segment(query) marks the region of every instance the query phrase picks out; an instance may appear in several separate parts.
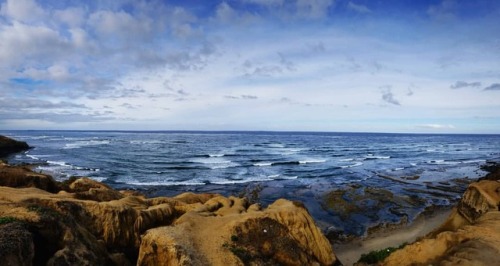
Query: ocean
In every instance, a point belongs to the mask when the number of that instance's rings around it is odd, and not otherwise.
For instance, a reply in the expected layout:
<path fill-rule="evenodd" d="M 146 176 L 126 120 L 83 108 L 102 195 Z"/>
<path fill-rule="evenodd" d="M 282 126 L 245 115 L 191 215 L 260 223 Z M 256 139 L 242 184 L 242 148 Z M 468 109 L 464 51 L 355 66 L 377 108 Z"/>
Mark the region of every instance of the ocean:
<path fill-rule="evenodd" d="M 381 223 L 400 223 L 410 221 L 431 206 L 450 206 L 460 197 L 469 182 L 485 174 L 479 167 L 489 161 L 500 161 L 500 135 L 453 135 L 286 132 L 169 132 L 85 131 L 4 131 L 0 134 L 27 142 L 33 149 L 7 158 L 10 163 L 33 163 L 38 165 L 34 170 L 50 173 L 57 180 L 63 180 L 73 176 L 86 176 L 105 183 L 118 189 L 134 189 L 142 191 L 150 196 L 169 196 L 188 191 L 252 196 L 253 200 L 265 205 L 281 197 L 303 202 L 321 227 L 325 230 L 357 235 L 366 234 L 368 228 Z"/>

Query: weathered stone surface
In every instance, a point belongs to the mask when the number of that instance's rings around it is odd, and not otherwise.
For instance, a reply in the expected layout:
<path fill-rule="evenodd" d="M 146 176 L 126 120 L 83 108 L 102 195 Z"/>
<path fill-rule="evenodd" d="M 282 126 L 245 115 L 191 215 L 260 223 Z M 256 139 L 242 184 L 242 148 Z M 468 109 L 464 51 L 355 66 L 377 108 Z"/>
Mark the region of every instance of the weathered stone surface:
<path fill-rule="evenodd" d="M 4 163 L 0 162 L 0 186 L 5 186 L 17 188 L 28 187 L 34 187 L 39 188 L 43 190 L 51 192 L 56 192 L 60 190 L 57 184 L 51 176 L 34 172 L 27 167 L 21 167 L 11 166 Z"/>
<path fill-rule="evenodd" d="M 280 263 L 287 265 L 330 265 L 336 262 L 331 246 L 315 224 L 305 208 L 300 204 L 280 199 L 263 211 L 256 205 L 250 205 L 246 199 L 209 194 L 184 193 L 176 197 L 161 197 L 149 199 L 129 193 L 120 193 L 105 185 L 87 178 L 74 179 L 62 184 L 54 181 L 48 176 L 35 173 L 28 168 L 7 166 L 0 165 L 0 171 L 9 182 L 3 182 L 14 187 L 0 186 L 0 218 L 8 222 L 12 220 L 23 224 L 25 229 L 16 231 L 24 234 L 11 249 L 5 249 L 13 264 L 30 265 L 30 261 L 37 265 L 130 265 L 136 263 L 140 265 L 242 265 L 250 260 L 254 265 L 260 265 Z M 6 245 L 10 237 L 1 237 L 0 245 Z M 239 250 L 244 250 L 252 256 L 247 259 Z M 41 181 L 46 177 L 50 185 L 41 185 Z M 0 229 L 8 225 L 0 225 Z"/>
<path fill-rule="evenodd" d="M 186 213 L 177 219 L 172 226 L 161 227 L 148 230 L 143 237 L 139 254 L 138 265 L 156 265 L 161 261 L 160 265 L 332 265 L 337 262 L 330 244 L 315 224 L 305 208 L 299 204 L 286 200 L 279 200 L 262 211 L 254 205 L 249 205 L 245 199 L 218 196 L 209 200 L 195 209 Z"/>
<path fill-rule="evenodd" d="M 18 141 L 7 137 L 3 136 L 0 135 L 0 158 L 5 157 L 13 153 L 21 152 L 30 148 L 28 144 L 25 142 Z"/>

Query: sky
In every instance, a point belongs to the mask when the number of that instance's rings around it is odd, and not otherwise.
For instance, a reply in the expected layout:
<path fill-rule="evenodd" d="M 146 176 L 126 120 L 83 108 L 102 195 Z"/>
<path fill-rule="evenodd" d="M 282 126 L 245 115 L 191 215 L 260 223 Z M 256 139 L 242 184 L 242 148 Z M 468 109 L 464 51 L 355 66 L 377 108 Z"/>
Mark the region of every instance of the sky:
<path fill-rule="evenodd" d="M 123 130 L 241 130 L 431 133 L 487 133 L 500 134 L 500 1 L 492 0 L 464 1 L 454 0 L 251 0 L 204 1 L 184 0 L 161 1 L 128 0 L 112 1 L 0 0 L 0 129 Z"/>

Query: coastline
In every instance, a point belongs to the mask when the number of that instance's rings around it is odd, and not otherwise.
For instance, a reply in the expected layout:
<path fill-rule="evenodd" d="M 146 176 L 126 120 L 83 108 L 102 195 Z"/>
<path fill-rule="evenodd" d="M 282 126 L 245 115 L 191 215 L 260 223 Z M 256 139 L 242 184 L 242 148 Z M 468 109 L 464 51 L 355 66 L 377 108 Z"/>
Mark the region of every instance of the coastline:
<path fill-rule="evenodd" d="M 452 211 L 453 206 L 448 209 L 443 209 L 435 210 L 430 213 L 424 214 L 421 215 L 410 224 L 393 228 L 384 229 L 360 239 L 355 239 L 342 243 L 334 243 L 333 247 L 336 255 L 345 266 L 352 265 L 358 261 L 362 254 L 367 254 L 372 251 L 379 250 L 390 247 L 396 247 L 406 243 L 411 243 L 421 237 L 426 235 L 444 223 Z"/>
<path fill-rule="evenodd" d="M 117 191 L 102 183 L 86 178 L 73 178 L 64 182 L 54 181 L 51 176 L 33 172 L 28 165 L 13 166 L 0 162 L 0 191 L 2 195 L 0 203 L 0 234 L 4 234 L 12 226 L 29 236 L 36 227 L 46 227 L 49 220 L 54 220 L 73 234 L 75 229 L 68 225 L 66 220 L 60 220 L 61 214 L 77 220 L 90 214 L 95 220 L 104 219 L 105 226 L 116 227 L 111 229 L 104 228 L 93 231 L 98 224 L 89 227 L 90 220 L 83 227 L 96 237 L 108 242 L 105 250 L 100 243 L 84 252 L 96 252 L 95 256 L 107 256 L 104 260 L 119 264 L 124 261 L 133 262 L 138 259 L 137 265 L 155 265 L 154 261 L 163 256 L 150 246 L 157 242 L 166 232 L 190 251 L 180 256 L 193 262 L 221 262 L 220 258 L 232 253 L 231 262 L 251 258 L 261 262 L 271 254 L 267 246 L 271 245 L 272 254 L 279 252 L 286 246 L 273 246 L 266 235 L 261 236 L 262 243 L 252 246 L 254 240 L 252 235 L 259 231 L 268 232 L 269 228 L 280 228 L 273 232 L 277 237 L 298 234 L 291 239 L 283 240 L 289 245 L 296 246 L 307 254 L 299 259 L 300 263 L 318 262 L 322 265 L 337 264 L 352 265 L 357 262 L 360 256 L 374 250 L 397 246 L 403 243 L 416 243 L 427 240 L 449 230 L 455 231 L 465 225 L 473 225 L 478 218 L 486 212 L 496 215 L 500 201 L 488 194 L 497 191 L 499 171 L 499 164 L 491 163 L 483 167 L 489 174 L 470 185 L 454 210 L 437 206 L 427 208 L 408 224 L 404 222 L 393 224 L 382 223 L 369 229 L 367 236 L 337 243 L 338 239 L 327 238 L 302 202 L 278 199 L 264 208 L 244 197 L 224 196 L 217 194 L 200 194 L 186 193 L 168 197 L 146 197 L 134 191 Z M 113 216 L 132 215 L 127 220 L 135 221 L 135 225 L 119 222 L 113 226 L 105 223 L 110 211 Z M 121 239 L 109 239 L 100 230 L 111 230 L 112 235 L 122 235 L 126 239 L 117 248 L 115 243 Z M 226 228 L 217 232 L 217 244 L 204 243 L 204 239 L 213 238 L 212 230 L 218 231 L 222 227 Z M 293 253 L 274 257 L 276 261 L 294 259 Z M 364 191 L 384 197 L 388 195 L 385 191 L 364 189 Z M 82 207 L 88 214 L 73 214 L 67 210 Z M 478 215 L 469 209 L 478 204 L 483 208 Z M 178 231 L 165 230 L 162 225 L 178 226 Z M 134 249 L 139 255 L 126 256 L 126 250 Z M 107 255 L 107 249 L 124 251 Z M 216 223 L 203 217 L 219 217 Z M 217 228 L 207 229 L 207 223 L 213 223 Z M 188 239 L 182 237 L 188 230 L 191 234 Z M 485 207 L 481 197 L 485 197 L 489 205 Z M 66 260 L 70 259 L 64 250 L 62 259 Z M 309 240 L 301 240 L 305 231 Z M 121 214 L 120 209 L 127 209 L 126 214 Z M 165 242 L 167 250 L 172 240 Z M 102 206 L 110 209 L 102 213 Z M 29 212 L 39 212 L 38 217 Z M 198 240 L 201 231 L 205 235 Z M 46 260 L 38 256 L 38 262 Z M 25 224 L 32 228 L 26 231 Z M 6 241 L 13 237 L 7 234 Z M 259 245 L 266 245 L 264 251 Z M 311 247 L 310 241 L 317 243 Z M 152 229 L 155 233 L 147 234 Z M 199 251 L 205 255 L 198 256 Z M 227 249 L 221 252 L 220 247 Z M 144 254 L 143 249 L 149 250 Z M 194 241 L 199 244 L 193 246 Z"/>

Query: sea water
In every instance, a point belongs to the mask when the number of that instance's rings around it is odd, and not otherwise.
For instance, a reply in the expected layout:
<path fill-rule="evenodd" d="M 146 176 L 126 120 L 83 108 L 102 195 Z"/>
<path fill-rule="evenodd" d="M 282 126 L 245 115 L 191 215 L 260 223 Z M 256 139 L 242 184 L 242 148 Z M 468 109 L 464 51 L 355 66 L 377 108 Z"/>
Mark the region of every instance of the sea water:
<path fill-rule="evenodd" d="M 34 148 L 8 158 L 10 163 L 33 163 L 38 165 L 35 170 L 51 173 L 58 181 L 74 176 L 86 176 L 108 184 L 113 187 L 144 190 L 150 195 L 171 195 L 185 191 L 210 192 L 239 195 L 252 188 L 259 187 L 261 203 L 266 204 L 280 197 L 303 201 L 318 222 L 349 230 L 345 223 L 355 222 L 364 225 L 391 219 L 391 210 L 386 210 L 387 215 L 378 213 L 376 217 L 339 219 L 337 213 L 329 211 L 322 202 L 324 195 L 332 190 L 357 185 L 387 189 L 397 194 L 420 196 L 416 191 L 430 190 L 453 179 L 461 178 L 476 179 L 485 173 L 478 168 L 489 160 L 498 161 L 500 157 L 500 135 L 443 135 L 409 134 L 338 133 L 301 132 L 161 132 L 92 131 L 5 131 L 0 134 L 24 141 Z M 426 205 L 452 204 L 454 198 L 458 198 L 463 191 L 440 191 L 426 195 Z"/>

